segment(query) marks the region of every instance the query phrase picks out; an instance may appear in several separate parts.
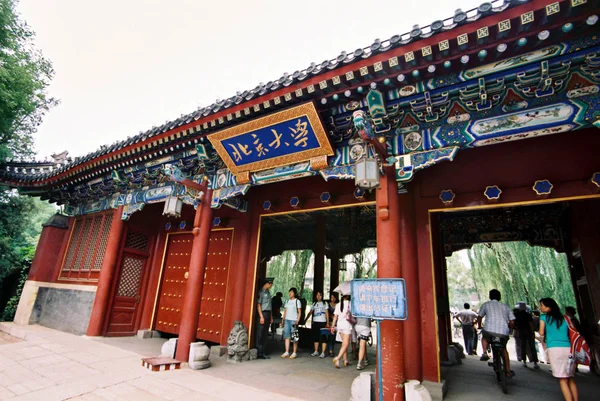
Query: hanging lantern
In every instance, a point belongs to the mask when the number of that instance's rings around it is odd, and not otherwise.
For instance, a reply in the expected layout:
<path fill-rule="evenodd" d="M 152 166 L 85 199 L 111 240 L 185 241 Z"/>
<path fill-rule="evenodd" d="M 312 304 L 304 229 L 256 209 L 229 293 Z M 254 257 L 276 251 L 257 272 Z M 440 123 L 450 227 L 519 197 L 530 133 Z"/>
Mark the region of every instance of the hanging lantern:
<path fill-rule="evenodd" d="M 338 270 L 341 271 L 347 271 L 347 264 L 346 260 L 342 259 L 341 258 L 338 262 Z"/>
<path fill-rule="evenodd" d="M 165 201 L 165 207 L 164 205 L 163 215 L 171 217 L 177 218 L 181 216 L 182 202 L 178 197 L 172 196 L 168 196 Z"/>
<path fill-rule="evenodd" d="M 355 185 L 361 188 L 370 189 L 379 186 L 379 171 L 377 159 L 373 158 L 364 158 L 355 163 L 356 172 L 355 181 Z"/>

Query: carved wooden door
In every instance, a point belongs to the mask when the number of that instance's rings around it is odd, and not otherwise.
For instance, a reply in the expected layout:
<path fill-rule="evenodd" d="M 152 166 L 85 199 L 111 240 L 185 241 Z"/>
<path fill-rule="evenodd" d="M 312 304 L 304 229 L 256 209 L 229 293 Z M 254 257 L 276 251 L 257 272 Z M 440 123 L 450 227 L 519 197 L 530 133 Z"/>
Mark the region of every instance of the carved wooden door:
<path fill-rule="evenodd" d="M 186 282 L 189 268 L 193 238 L 192 233 L 185 233 L 183 234 L 173 234 L 169 235 L 166 247 L 165 259 L 163 266 L 162 277 L 154 327 L 157 330 L 173 334 L 178 334 Z"/>
<path fill-rule="evenodd" d="M 151 245 L 151 240 L 150 236 L 144 233 L 133 230 L 129 230 L 127 234 L 120 262 L 120 267 L 116 286 L 111 306 L 106 333 L 107 336 L 122 336 L 133 335 L 137 332 L 139 321 L 140 301 L 144 290 L 143 286 L 148 263 Z"/>
<path fill-rule="evenodd" d="M 211 234 L 208 251 L 208 256 L 206 266 L 197 332 L 197 338 L 211 342 L 220 343 L 221 336 L 223 328 L 223 318 L 228 282 L 228 277 L 230 265 L 231 251 L 233 240 L 233 229 L 227 229 L 225 230 L 215 230 Z"/>

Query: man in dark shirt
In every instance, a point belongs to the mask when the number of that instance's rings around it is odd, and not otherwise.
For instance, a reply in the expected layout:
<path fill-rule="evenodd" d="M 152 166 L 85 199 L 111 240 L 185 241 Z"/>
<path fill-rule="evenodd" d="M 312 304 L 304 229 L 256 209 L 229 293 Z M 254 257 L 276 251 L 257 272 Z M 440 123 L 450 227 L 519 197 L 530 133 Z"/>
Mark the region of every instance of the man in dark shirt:
<path fill-rule="evenodd" d="M 282 315 L 281 312 L 281 308 L 283 304 L 282 297 L 283 296 L 282 292 L 277 292 L 275 297 L 272 298 L 272 318 L 273 322 L 271 326 L 271 331 L 274 336 L 276 328 L 279 323 L 280 323 Z"/>
<path fill-rule="evenodd" d="M 258 326 L 256 337 L 257 358 L 260 359 L 270 359 L 266 354 L 266 349 L 267 345 L 269 328 L 273 322 L 272 315 L 272 297 L 269 291 L 273 284 L 274 278 L 270 277 L 263 280 L 263 284 L 258 296 L 257 303 L 257 309 L 259 317 Z"/>
<path fill-rule="evenodd" d="M 519 302 L 518 307 L 515 311 L 515 325 L 518 332 L 518 337 L 521 342 L 520 353 L 520 357 L 523 362 L 523 366 L 527 368 L 527 356 L 529 356 L 530 361 L 534 363 L 534 369 L 539 369 L 537 354 L 535 350 L 534 324 L 532 316 L 527 310 L 527 306 L 525 302 Z"/>

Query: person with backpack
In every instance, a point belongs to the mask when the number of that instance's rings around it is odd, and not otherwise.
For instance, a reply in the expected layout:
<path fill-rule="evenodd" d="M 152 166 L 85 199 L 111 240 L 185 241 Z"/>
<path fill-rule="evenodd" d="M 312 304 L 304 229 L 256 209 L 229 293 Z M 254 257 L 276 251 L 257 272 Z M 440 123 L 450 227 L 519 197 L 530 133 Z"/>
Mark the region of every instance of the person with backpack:
<path fill-rule="evenodd" d="M 283 336 L 285 340 L 285 353 L 280 357 L 294 359 L 297 357 L 298 341 L 298 331 L 297 327 L 301 316 L 301 304 L 298 298 L 297 289 L 293 287 L 289 289 L 289 300 L 285 303 L 281 326 L 284 328 L 284 332 Z M 290 356 L 289 349 L 290 351 L 290 342 L 293 342 L 293 352 Z"/>
<path fill-rule="evenodd" d="M 354 325 L 356 321 L 351 312 L 350 295 L 343 295 L 340 303 L 336 307 L 334 313 L 334 317 L 331 329 L 332 333 L 337 324 L 337 330 L 338 334 L 341 338 L 342 344 L 338 356 L 333 359 L 333 362 L 336 368 L 340 368 L 339 360 L 343 357 L 344 359 L 344 366 L 348 366 L 349 364 L 347 351 L 350 344 Z"/>
<path fill-rule="evenodd" d="M 543 314 L 540 319 L 540 326 L 539 331 L 540 335 L 545 336 L 547 351 L 552 371 L 552 375 L 558 379 L 563 396 L 566 401 L 578 401 L 578 390 L 574 378 L 574 371 L 575 365 L 571 351 L 571 342 L 569 336 L 569 325 L 561 312 L 559 307 L 554 299 L 550 298 L 544 298 L 540 300 L 540 309 Z"/>
<path fill-rule="evenodd" d="M 325 352 L 327 345 L 327 340 L 326 336 L 322 334 L 321 329 L 328 327 L 329 318 L 328 305 L 323 300 L 322 292 L 318 290 L 315 294 L 314 302 L 306 318 L 307 321 L 312 316 L 311 334 L 313 338 L 314 346 L 314 352 L 310 355 L 314 357 L 319 356 L 321 359 L 325 357 Z M 319 344 L 321 344 L 322 353 L 319 353 Z"/>

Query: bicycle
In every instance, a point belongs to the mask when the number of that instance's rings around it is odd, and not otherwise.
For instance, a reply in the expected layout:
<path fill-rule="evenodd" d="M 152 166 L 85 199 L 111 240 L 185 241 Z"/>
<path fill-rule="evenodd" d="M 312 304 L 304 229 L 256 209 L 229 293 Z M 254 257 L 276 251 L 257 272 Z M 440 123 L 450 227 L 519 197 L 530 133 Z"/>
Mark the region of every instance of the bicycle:
<path fill-rule="evenodd" d="M 496 379 L 501 386 L 503 393 L 507 395 L 507 375 L 506 362 L 504 356 L 504 351 L 507 346 L 503 343 L 507 336 L 492 335 L 490 339 L 490 345 L 492 352 L 493 358 L 493 362 L 488 362 L 488 366 L 492 366 L 496 375 Z"/>

